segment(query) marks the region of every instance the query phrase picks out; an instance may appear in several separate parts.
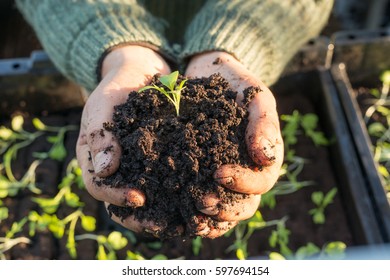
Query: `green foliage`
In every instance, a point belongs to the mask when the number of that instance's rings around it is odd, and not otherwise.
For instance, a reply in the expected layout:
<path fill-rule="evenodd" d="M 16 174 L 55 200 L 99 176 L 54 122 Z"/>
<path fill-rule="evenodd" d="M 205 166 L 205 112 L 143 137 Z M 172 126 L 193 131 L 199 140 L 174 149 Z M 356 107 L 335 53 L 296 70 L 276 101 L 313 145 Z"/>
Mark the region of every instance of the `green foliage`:
<path fill-rule="evenodd" d="M 168 75 L 163 76 L 159 77 L 159 81 L 163 84 L 164 87 L 160 87 L 156 85 L 146 86 L 140 89 L 139 92 L 141 92 L 149 89 L 153 89 L 165 95 L 170 102 L 174 105 L 176 112 L 177 116 L 179 116 L 180 102 L 182 90 L 185 88 L 184 85 L 185 84 L 187 80 L 183 80 L 178 84 L 179 71 L 175 71 Z"/>
<path fill-rule="evenodd" d="M 65 241 L 70 257 L 76 259 L 78 244 L 86 240 L 96 240 L 96 259 L 106 260 L 117 259 L 120 253 L 125 254 L 125 258 L 131 260 L 142 260 L 147 258 L 131 247 L 138 242 L 136 236 L 131 231 L 119 232 L 115 231 L 104 234 L 97 232 L 96 219 L 84 213 L 84 203 L 78 193 L 85 190 L 80 167 L 75 159 L 71 160 L 67 167 L 66 173 L 58 185 L 58 192 L 53 196 L 43 195 L 35 184 L 35 171 L 41 162 L 47 159 L 52 159 L 63 162 L 67 154 L 64 145 L 65 133 L 77 128 L 73 126 L 57 127 L 48 126 L 36 118 L 31 121 L 36 131 L 27 133 L 23 128 L 24 120 L 20 115 L 12 120 L 10 129 L 4 126 L 0 127 L 0 153 L 3 157 L 3 163 L 0 167 L 0 198 L 4 198 L 17 195 L 21 189 L 27 189 L 35 194 L 41 194 L 32 199 L 37 205 L 36 210 L 31 211 L 25 218 L 12 224 L 5 237 L 0 237 L 0 258 L 5 258 L 5 252 L 20 243 L 29 243 L 38 232 L 49 232 L 56 238 Z M 309 243 L 301 248 L 295 254 L 290 250 L 288 244 L 291 233 L 285 226 L 286 218 L 268 221 L 265 220 L 258 210 L 253 217 L 242 222 L 224 236 L 234 238 L 233 243 L 228 247 L 227 252 L 234 252 L 238 259 L 245 259 L 249 258 L 248 243 L 254 233 L 267 227 L 275 227 L 268 240 L 278 252 L 271 252 L 270 256 L 274 258 L 303 258 L 313 255 L 318 255 L 341 251 L 342 247 L 335 243 L 319 249 L 313 244 Z M 313 185 L 313 182 L 300 182 L 297 178 L 308 161 L 297 156 L 292 148 L 301 133 L 322 145 L 326 142 L 316 135 L 318 118 L 308 114 L 302 115 L 295 111 L 291 116 L 284 116 L 287 121 L 284 131 L 289 149 L 285 149 L 288 155 L 281 174 L 286 180 L 280 180 L 275 188 L 268 193 L 262 196 L 262 201 L 271 208 L 276 206 L 275 196 L 294 192 L 304 187 Z M 40 137 L 52 144 L 48 151 L 33 154 L 40 160 L 34 161 L 22 179 L 17 180 L 13 174 L 11 167 L 11 161 L 15 159 L 19 150 L 29 145 Z M 149 89 L 164 91 L 168 99 L 175 107 L 177 115 L 179 114 L 180 96 L 186 81 L 184 80 L 177 84 L 178 72 L 174 72 L 169 75 L 160 77 L 163 87 L 149 86 Z M 157 252 L 163 248 L 163 242 L 146 242 L 145 246 L 150 250 L 157 251 L 156 255 L 150 258 L 155 260 L 166 259 L 168 257 Z M 202 238 L 198 237 L 192 240 L 193 255 L 198 256 L 203 249 Z M 0 221 L 8 219 L 10 215 L 7 207 L 0 201 Z M 19 234 L 27 229 L 30 239 L 24 236 L 15 238 L 15 234 Z M 68 209 L 66 214 L 58 210 L 64 206 Z"/>
<path fill-rule="evenodd" d="M 378 166 L 378 170 L 383 179 L 385 189 L 390 203 L 390 109 L 389 105 L 390 103 L 389 99 L 390 81 L 390 70 L 388 70 L 383 72 L 379 79 L 382 81 L 382 89 L 372 89 L 370 91 L 374 98 L 371 105 L 364 114 L 364 119 L 367 125 L 367 130 L 373 141 L 373 151 L 374 159 Z"/>
<path fill-rule="evenodd" d="M 310 215 L 312 215 L 313 221 L 316 224 L 324 224 L 326 220 L 325 211 L 326 207 L 333 202 L 333 200 L 337 192 L 337 188 L 332 188 L 328 193 L 324 195 L 324 193 L 320 191 L 314 192 L 312 193 L 311 198 L 313 202 L 316 206 L 316 208 L 311 209 L 309 212 Z"/>
<path fill-rule="evenodd" d="M 195 238 L 192 241 L 192 251 L 194 255 L 194 256 L 198 256 L 202 247 L 202 238 L 199 236 Z"/>
<path fill-rule="evenodd" d="M 241 222 L 234 228 L 226 233 L 224 237 L 228 237 L 234 233 L 235 239 L 233 244 L 226 249 L 226 252 L 230 252 L 234 250 L 238 259 L 242 260 L 248 258 L 248 242 L 250 238 L 255 231 L 263 229 L 263 228 L 272 226 L 278 223 L 280 221 L 270 221 L 266 222 L 263 218 L 260 211 L 258 209 L 251 218 Z"/>
<path fill-rule="evenodd" d="M 282 131 L 283 138 L 287 149 L 285 150 L 290 150 L 289 147 L 297 143 L 297 136 L 301 133 L 300 128 L 302 128 L 305 135 L 311 139 L 316 146 L 325 146 L 329 144 L 329 140 L 327 139 L 322 131 L 318 131 L 318 116 L 312 113 L 308 113 L 303 115 L 296 110 L 295 109 L 291 115 L 281 115 L 280 119 L 286 123 Z M 291 158 L 291 156 L 295 154 L 293 152 L 292 155 L 287 154 L 287 159 Z"/>

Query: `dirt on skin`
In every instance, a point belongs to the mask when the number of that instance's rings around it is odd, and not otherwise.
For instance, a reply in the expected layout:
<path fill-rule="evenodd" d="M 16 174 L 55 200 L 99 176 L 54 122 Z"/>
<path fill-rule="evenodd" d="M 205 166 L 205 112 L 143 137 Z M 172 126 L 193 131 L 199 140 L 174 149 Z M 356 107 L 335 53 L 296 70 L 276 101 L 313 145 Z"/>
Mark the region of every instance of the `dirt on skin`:
<path fill-rule="evenodd" d="M 238 106 L 236 99 L 237 93 L 230 88 L 229 83 L 218 74 L 206 78 L 196 79 L 188 79 L 182 92 L 179 117 L 177 116 L 174 107 L 164 95 L 153 89 L 140 92 L 131 92 L 124 104 L 116 106 L 112 123 L 104 125 L 105 129 L 112 131 L 122 147 L 122 156 L 119 170 L 113 175 L 104 179 L 102 183 L 114 187 L 123 186 L 142 191 L 146 197 L 145 207 L 121 207 L 110 205 L 108 211 L 123 219 L 131 215 L 142 221 L 152 220 L 166 230 L 152 233 L 163 239 L 179 235 L 195 236 L 194 225 L 205 219 L 210 227 L 218 226 L 214 220 L 198 211 L 197 206 L 201 207 L 201 198 L 206 194 L 215 193 L 222 202 L 231 202 L 246 196 L 219 186 L 213 178 L 214 173 L 222 164 L 237 164 L 248 167 L 255 167 L 254 163 L 248 156 L 245 141 L 245 132 L 248 114 L 246 107 L 255 94 L 261 93 L 261 89 L 252 87 L 244 90 L 244 106 Z M 156 75 L 150 84 L 162 86 Z M 185 77 L 178 77 L 180 82 Z"/>

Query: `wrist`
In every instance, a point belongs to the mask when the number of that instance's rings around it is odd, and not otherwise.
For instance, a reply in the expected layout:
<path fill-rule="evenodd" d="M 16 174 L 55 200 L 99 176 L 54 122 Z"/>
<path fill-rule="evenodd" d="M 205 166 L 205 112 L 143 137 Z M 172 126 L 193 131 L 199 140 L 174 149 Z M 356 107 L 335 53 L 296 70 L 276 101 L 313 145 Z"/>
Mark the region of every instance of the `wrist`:
<path fill-rule="evenodd" d="M 107 86 L 116 88 L 117 87 L 122 88 L 121 91 L 130 90 L 136 90 L 147 84 L 156 73 L 166 74 L 170 73 L 170 68 L 166 61 L 155 51 L 146 47 L 135 45 L 127 45 L 118 47 L 110 51 L 104 58 L 101 65 L 101 77 L 100 86 Z"/>

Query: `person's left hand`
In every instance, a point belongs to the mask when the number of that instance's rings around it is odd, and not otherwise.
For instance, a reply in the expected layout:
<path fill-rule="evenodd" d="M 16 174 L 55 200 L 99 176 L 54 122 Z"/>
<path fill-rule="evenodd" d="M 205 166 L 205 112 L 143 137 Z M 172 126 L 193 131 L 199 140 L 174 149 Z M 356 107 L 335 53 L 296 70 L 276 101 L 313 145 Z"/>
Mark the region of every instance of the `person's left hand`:
<path fill-rule="evenodd" d="M 249 120 L 246 132 L 246 143 L 249 154 L 254 162 L 258 165 L 259 169 L 251 169 L 236 165 L 222 165 L 214 174 L 214 179 L 221 185 L 235 192 L 249 194 L 246 198 L 231 204 L 222 203 L 216 194 L 207 195 L 197 207 L 199 211 L 217 221 L 216 225 L 210 226 L 198 216 L 198 223 L 192 226 L 199 236 L 212 238 L 219 237 L 242 220 L 248 219 L 255 213 L 259 206 L 261 195 L 270 190 L 278 179 L 283 161 L 284 150 L 275 99 L 271 91 L 261 81 L 256 78 L 233 56 L 223 52 L 210 52 L 195 56 L 190 61 L 185 74 L 189 77 L 206 77 L 219 72 L 230 84 L 232 88 L 238 92 L 237 102 L 242 105 L 243 97 L 243 90 L 249 87 L 260 87 L 261 90 L 248 105 Z"/>

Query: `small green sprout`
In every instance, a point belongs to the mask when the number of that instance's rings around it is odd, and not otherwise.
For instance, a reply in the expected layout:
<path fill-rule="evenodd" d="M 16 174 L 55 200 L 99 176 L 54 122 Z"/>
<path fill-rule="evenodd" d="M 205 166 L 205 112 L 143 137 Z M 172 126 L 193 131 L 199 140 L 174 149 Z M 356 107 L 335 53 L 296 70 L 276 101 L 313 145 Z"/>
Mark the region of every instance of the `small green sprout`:
<path fill-rule="evenodd" d="M 175 71 L 168 75 L 162 76 L 158 80 L 168 89 L 167 91 L 164 87 L 160 87 L 154 84 L 150 86 L 146 86 L 140 89 L 139 92 L 146 91 L 144 90 L 150 89 L 154 89 L 165 95 L 168 99 L 174 106 L 176 111 L 177 116 L 179 116 L 180 102 L 182 90 L 185 88 L 184 85 L 186 83 L 187 79 L 181 81 L 179 85 L 177 82 L 179 76 L 179 72 Z"/>
<path fill-rule="evenodd" d="M 328 205 L 332 203 L 335 196 L 337 192 L 337 188 L 332 188 L 326 195 L 322 192 L 321 191 L 317 192 L 313 192 L 311 197 L 313 201 L 316 206 L 317 207 L 312 209 L 308 212 L 313 216 L 313 222 L 316 224 L 324 224 L 326 219 L 325 218 L 325 209 Z"/>

